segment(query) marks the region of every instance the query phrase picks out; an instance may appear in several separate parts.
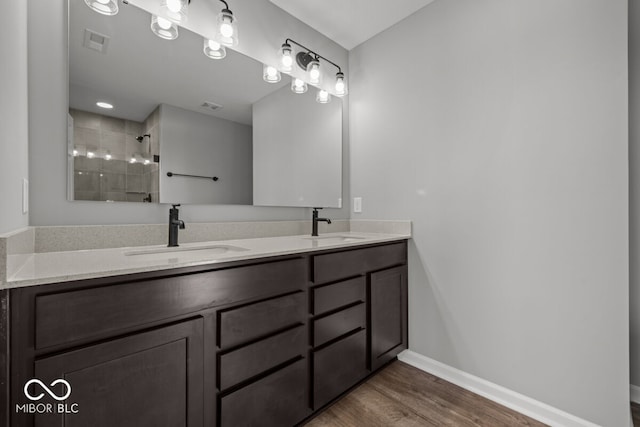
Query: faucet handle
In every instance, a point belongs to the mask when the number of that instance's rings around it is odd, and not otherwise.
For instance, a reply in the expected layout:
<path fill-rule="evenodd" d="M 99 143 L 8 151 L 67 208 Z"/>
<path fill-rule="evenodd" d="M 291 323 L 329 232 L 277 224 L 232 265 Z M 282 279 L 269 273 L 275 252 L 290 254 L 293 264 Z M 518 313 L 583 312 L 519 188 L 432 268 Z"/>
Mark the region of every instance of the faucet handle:
<path fill-rule="evenodd" d="M 175 209 L 181 206 L 181 204 L 172 204 L 173 209 Z"/>

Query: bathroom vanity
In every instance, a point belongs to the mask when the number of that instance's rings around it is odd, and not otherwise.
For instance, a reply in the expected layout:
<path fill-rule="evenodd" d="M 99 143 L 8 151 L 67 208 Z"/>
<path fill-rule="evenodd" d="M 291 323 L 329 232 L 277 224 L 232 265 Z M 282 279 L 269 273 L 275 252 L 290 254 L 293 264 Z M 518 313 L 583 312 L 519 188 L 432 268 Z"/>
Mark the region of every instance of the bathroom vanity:
<path fill-rule="evenodd" d="M 399 238 L 381 242 L 322 248 L 256 258 L 246 252 L 244 259 L 16 288 L 3 291 L 4 305 L 8 304 L 10 355 L 9 413 L 12 426 L 216 426 L 287 426 L 301 423 L 394 358 L 407 346 L 407 240 Z M 63 377 L 73 389 L 64 402 L 68 411 L 73 403 L 77 413 L 19 413 L 16 406 L 31 402 L 25 397 L 24 384 L 35 377 L 47 385 Z M 50 387 L 59 397 L 65 393 L 63 384 Z M 60 403 L 45 395 L 41 402 Z M 30 394 L 42 393 L 37 384 Z"/>

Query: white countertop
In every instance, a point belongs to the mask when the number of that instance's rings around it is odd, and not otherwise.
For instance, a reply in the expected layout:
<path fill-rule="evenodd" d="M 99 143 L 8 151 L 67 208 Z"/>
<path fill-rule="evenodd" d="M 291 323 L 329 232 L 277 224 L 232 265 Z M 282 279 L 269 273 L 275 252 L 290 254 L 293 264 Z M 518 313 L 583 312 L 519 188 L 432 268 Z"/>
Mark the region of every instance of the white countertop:
<path fill-rule="evenodd" d="M 3 288 L 13 288 L 85 279 L 136 273 L 260 258 L 330 249 L 339 249 L 371 244 L 409 239 L 411 235 L 395 234 L 349 232 L 327 233 L 313 239 L 308 235 L 205 242 L 184 244 L 177 248 L 168 248 L 164 246 L 152 246 L 40 253 L 21 255 L 10 255 L 7 260 L 8 273 Z M 157 253 L 147 252 L 165 251 Z"/>

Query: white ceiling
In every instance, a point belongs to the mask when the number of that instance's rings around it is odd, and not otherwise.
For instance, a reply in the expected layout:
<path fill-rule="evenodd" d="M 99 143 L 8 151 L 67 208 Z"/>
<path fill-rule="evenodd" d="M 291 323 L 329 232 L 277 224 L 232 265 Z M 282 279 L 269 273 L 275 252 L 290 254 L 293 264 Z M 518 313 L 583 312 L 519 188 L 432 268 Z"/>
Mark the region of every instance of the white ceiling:
<path fill-rule="evenodd" d="M 403 0 L 399 1 L 377 0 L 269 0 L 274 4 L 349 50 L 388 28 L 435 0 Z"/>

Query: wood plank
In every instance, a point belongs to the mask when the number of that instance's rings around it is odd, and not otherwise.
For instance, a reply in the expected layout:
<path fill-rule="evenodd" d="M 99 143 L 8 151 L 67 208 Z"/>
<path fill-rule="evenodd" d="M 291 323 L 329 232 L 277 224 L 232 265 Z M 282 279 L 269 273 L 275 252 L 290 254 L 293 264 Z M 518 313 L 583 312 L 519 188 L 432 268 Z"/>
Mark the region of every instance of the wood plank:
<path fill-rule="evenodd" d="M 368 383 L 364 383 L 351 393 L 340 400 L 305 425 L 309 427 L 352 427 L 356 426 L 379 427 L 397 426 L 401 427 L 426 426 L 440 426 L 437 422 L 424 419 L 408 408 L 390 399 Z"/>
<path fill-rule="evenodd" d="M 401 362 L 394 362 L 364 384 L 356 389 L 306 424 L 311 427 L 368 425 L 375 426 L 398 426 L 411 425 L 414 420 L 420 421 L 420 425 L 456 426 L 533 426 L 537 427 L 545 425 L 516 412 L 443 380 Z M 406 417 L 401 417 L 397 415 L 405 413 Z"/>

